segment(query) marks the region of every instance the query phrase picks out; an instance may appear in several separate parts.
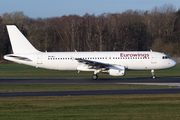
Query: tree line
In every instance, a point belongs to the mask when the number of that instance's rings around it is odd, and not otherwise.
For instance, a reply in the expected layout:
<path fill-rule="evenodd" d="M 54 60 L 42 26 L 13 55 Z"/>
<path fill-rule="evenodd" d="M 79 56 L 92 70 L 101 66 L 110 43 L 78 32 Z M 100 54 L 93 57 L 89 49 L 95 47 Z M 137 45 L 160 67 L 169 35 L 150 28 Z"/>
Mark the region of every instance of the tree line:
<path fill-rule="evenodd" d="M 13 24 L 17 26 L 20 30 L 37 49 L 41 51 L 46 51 L 50 52 L 59 51 L 118 51 L 148 51 L 151 49 L 154 51 L 164 52 L 170 56 L 180 56 L 180 10 L 177 11 L 173 5 L 164 5 L 160 7 L 154 7 L 151 11 L 147 11 L 135 10 L 137 11 L 130 10 L 120 13 L 104 13 L 98 16 L 87 14 L 87 13 L 83 16 L 73 15 L 57 17 L 47 18 L 31 18 L 25 15 L 20 11 L 9 13 L 5 13 L 0 16 L 0 60 L 6 54 L 12 53 L 12 51 L 6 27 L 7 24 Z"/>

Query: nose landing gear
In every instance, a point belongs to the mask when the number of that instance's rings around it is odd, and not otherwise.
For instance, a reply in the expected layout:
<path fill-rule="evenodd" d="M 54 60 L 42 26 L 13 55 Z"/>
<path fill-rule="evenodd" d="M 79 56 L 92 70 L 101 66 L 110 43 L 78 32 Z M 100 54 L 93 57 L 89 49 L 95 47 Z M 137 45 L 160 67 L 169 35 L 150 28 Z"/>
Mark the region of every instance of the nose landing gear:
<path fill-rule="evenodd" d="M 154 70 L 151 70 L 152 78 L 155 79 L 156 78 L 155 75 Z"/>

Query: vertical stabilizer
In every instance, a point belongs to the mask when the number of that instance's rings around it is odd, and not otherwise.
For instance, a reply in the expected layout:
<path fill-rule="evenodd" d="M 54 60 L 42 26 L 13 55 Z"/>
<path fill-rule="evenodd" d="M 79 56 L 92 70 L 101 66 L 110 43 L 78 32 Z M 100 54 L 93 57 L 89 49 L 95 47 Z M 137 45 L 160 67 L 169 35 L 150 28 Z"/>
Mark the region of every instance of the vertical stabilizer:
<path fill-rule="evenodd" d="M 29 53 L 35 53 L 40 52 L 33 47 L 35 46 L 32 46 L 32 45 L 27 39 L 19 30 L 15 25 L 8 25 L 6 26 L 8 31 L 8 32 L 12 48 L 14 54 Z"/>

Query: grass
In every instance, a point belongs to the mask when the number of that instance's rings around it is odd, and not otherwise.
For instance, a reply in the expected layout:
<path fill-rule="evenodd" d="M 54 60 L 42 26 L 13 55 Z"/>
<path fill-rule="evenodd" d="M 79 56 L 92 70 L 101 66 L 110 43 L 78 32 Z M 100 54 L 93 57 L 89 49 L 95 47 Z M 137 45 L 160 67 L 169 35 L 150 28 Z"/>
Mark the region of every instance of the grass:
<path fill-rule="evenodd" d="M 93 73 L 91 72 L 82 72 L 78 73 L 77 71 L 58 71 L 42 69 L 29 66 L 19 64 L 11 63 L 1 63 L 0 66 L 0 78 L 91 78 L 91 77 Z M 99 78 L 150 78 L 151 76 L 151 72 L 149 71 L 126 71 L 126 75 L 122 77 L 114 77 L 107 74 L 99 73 L 98 74 Z M 180 77 L 180 64 L 177 64 L 177 66 L 173 68 L 165 70 L 157 70 L 155 71 L 156 77 Z"/>
<path fill-rule="evenodd" d="M 180 120 L 180 104 L 179 106 L 180 100 L 180 94 L 164 94 L 162 95 L 119 95 L 97 96 L 78 96 L 56 97 L 58 96 L 50 97 L 14 97 L 13 99 L 7 98 L 0 98 L 0 116 L 1 120 L 10 120 L 8 119 L 15 120 L 40 120 L 59 119 L 64 120 L 68 119 L 79 120 L 90 120 L 94 119 L 103 120 L 107 120 L 111 119 L 116 120 L 124 119 L 131 120 L 169 120 L 171 119 L 176 120 Z"/>

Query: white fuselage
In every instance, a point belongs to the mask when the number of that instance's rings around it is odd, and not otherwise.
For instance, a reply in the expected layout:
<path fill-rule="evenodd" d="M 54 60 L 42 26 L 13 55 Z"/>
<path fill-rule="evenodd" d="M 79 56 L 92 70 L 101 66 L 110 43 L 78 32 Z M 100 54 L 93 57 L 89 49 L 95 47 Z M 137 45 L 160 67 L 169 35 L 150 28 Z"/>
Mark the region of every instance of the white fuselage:
<path fill-rule="evenodd" d="M 74 59 L 79 58 L 81 58 L 87 60 L 103 63 L 111 65 L 120 65 L 125 66 L 125 69 L 134 70 L 154 70 L 165 69 L 173 67 L 177 64 L 176 63 L 175 61 L 169 58 L 163 56 L 167 56 L 166 54 L 158 52 L 146 51 L 128 51 L 126 52 L 122 51 L 118 51 L 116 52 L 44 52 L 24 54 L 10 54 L 12 55 L 24 57 L 28 58 L 28 60 L 20 60 L 12 57 L 8 57 L 8 55 L 4 56 L 5 59 L 19 63 L 37 67 L 49 69 L 58 70 L 78 70 L 78 67 L 82 66 L 86 66 L 84 64 L 80 63 L 76 60 Z M 94 71 L 90 69 L 88 70 L 83 70 L 86 71 Z"/>

